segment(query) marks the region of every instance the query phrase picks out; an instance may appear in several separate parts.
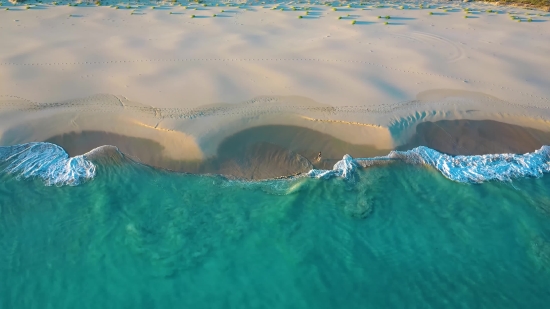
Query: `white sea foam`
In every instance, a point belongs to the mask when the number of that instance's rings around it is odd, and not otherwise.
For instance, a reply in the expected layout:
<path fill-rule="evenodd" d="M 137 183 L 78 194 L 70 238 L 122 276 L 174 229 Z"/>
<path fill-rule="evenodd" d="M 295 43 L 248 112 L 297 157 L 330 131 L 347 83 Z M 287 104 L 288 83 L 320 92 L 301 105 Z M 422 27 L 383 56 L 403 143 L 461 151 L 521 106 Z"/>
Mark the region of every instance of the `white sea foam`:
<path fill-rule="evenodd" d="M 348 179 L 352 178 L 358 166 L 357 160 L 353 159 L 350 155 L 346 154 L 343 159 L 337 162 L 334 166 L 332 170 L 325 170 L 313 169 L 307 174 L 311 177 L 316 178 L 325 178 L 323 179 L 334 177 L 342 177 Z"/>
<path fill-rule="evenodd" d="M 450 156 L 427 147 L 422 146 L 406 151 L 392 151 L 386 156 L 353 159 L 350 155 L 346 155 L 334 165 L 333 170 L 322 170 L 314 169 L 308 172 L 308 176 L 314 178 L 323 178 L 340 177 L 353 181 L 357 168 L 388 163 L 396 160 L 412 164 L 424 164 L 434 167 L 450 180 L 466 183 L 479 183 L 493 180 L 506 181 L 522 177 L 539 177 L 550 171 L 550 146 L 545 146 L 534 152 L 521 155 L 513 154 L 495 154 L 468 156 Z M 93 151 L 87 154 L 70 158 L 62 148 L 54 144 L 48 143 L 29 143 L 13 146 L 0 147 L 0 171 L 13 174 L 18 178 L 29 178 L 34 177 L 41 178 L 48 185 L 64 186 L 63 185 L 75 186 L 95 177 L 96 167 L 87 155 L 96 153 Z M 108 147 L 101 147 L 97 149 L 104 150 Z"/>
<path fill-rule="evenodd" d="M 327 178 L 335 176 L 351 179 L 358 166 L 369 166 L 394 160 L 398 160 L 412 164 L 425 164 L 434 167 L 450 180 L 466 183 L 479 183 L 493 180 L 506 181 L 522 177 L 539 177 L 550 170 L 550 146 L 545 146 L 534 152 L 521 155 L 513 154 L 496 154 L 465 156 L 452 156 L 441 153 L 428 147 L 421 146 L 408 151 L 392 151 L 387 156 L 355 159 L 348 155 L 336 163 L 333 170 L 311 170 L 308 175 L 315 178 Z"/>
<path fill-rule="evenodd" d="M 66 152 L 59 146 L 49 143 L 28 143 L 19 145 L 0 147 L 0 164 L 3 172 L 14 174 L 18 178 L 28 178 L 35 177 L 40 178 L 49 186 L 53 185 L 58 186 L 68 185 L 75 186 L 80 184 L 94 177 L 96 172 L 96 166 L 83 155 L 70 158 Z"/>

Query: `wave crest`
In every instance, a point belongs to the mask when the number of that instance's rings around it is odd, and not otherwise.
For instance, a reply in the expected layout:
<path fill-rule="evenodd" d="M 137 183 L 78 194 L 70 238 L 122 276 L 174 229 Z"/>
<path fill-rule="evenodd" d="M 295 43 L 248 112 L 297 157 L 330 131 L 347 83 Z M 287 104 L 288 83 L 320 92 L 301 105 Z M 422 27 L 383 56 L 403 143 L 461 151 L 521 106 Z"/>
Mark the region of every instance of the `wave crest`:
<path fill-rule="evenodd" d="M 342 160 L 338 161 L 331 170 L 312 169 L 306 174 L 311 178 L 322 178 L 341 177 L 347 180 L 354 181 L 357 168 L 366 167 L 399 161 L 411 164 L 420 164 L 432 166 L 450 180 L 463 183 L 480 183 L 493 180 L 506 181 L 522 177 L 540 177 L 545 173 L 550 172 L 550 146 L 544 146 L 534 152 L 521 155 L 513 154 L 496 154 L 465 156 L 453 156 L 441 153 L 428 147 L 422 146 L 406 151 L 391 151 L 388 155 L 370 158 L 354 158 L 349 155 L 345 155 Z M 77 156 L 71 158 L 61 147 L 54 144 L 42 142 L 38 142 L 11 146 L 0 147 L 0 171 L 16 175 L 16 179 L 37 177 L 43 180 L 47 186 L 75 186 L 94 178 L 96 174 L 96 166 L 94 162 L 110 161 L 110 163 L 121 161 L 125 157 L 115 146 L 105 146 L 99 147 L 83 155 Z"/>
<path fill-rule="evenodd" d="M 308 176 L 315 178 L 321 178 L 325 179 L 333 177 L 342 177 L 348 179 L 353 178 L 355 171 L 359 165 L 357 160 L 352 158 L 350 155 L 346 154 L 343 159 L 339 161 L 334 165 L 333 170 L 325 170 L 313 169 L 308 172 Z"/>
<path fill-rule="evenodd" d="M 47 186 L 65 186 L 63 185 L 76 186 L 94 177 L 96 173 L 96 166 L 83 155 L 70 158 L 68 154 L 59 146 L 49 143 L 37 142 L 10 146 L 0 147 L 0 165 L 3 171 L 11 174 L 15 174 L 17 179 L 38 177 L 42 179 Z"/>
<path fill-rule="evenodd" d="M 334 165 L 333 170 L 311 170 L 308 175 L 315 178 L 327 178 L 335 176 L 347 179 L 352 179 L 357 167 L 361 166 L 366 167 L 386 163 L 393 160 L 397 160 L 411 164 L 425 164 L 433 167 L 443 174 L 446 178 L 457 182 L 468 183 L 480 183 L 493 180 L 506 181 L 522 177 L 540 177 L 545 173 L 550 172 L 550 146 L 544 146 L 534 152 L 521 155 L 513 154 L 496 154 L 465 156 L 453 156 L 444 154 L 425 146 L 421 146 L 407 151 L 392 151 L 386 156 L 354 159 L 348 155 Z"/>

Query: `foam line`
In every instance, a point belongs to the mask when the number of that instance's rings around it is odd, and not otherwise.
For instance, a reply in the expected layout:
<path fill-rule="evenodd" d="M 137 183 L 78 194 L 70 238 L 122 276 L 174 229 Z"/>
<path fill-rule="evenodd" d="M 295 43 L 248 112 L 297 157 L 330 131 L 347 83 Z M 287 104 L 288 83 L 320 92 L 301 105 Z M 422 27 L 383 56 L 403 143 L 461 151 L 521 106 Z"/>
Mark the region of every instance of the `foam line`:
<path fill-rule="evenodd" d="M 38 142 L 10 146 L 0 147 L 0 166 L 3 172 L 13 174 L 19 179 L 24 178 L 41 178 L 47 186 L 65 186 L 63 185 L 75 186 L 93 178 L 96 173 L 96 166 L 83 155 L 70 158 L 66 152 L 60 147 L 54 144 Z"/>
<path fill-rule="evenodd" d="M 348 155 L 334 165 L 333 170 L 311 170 L 308 175 L 315 178 L 343 177 L 350 180 L 359 166 L 365 167 L 385 163 L 392 160 L 397 160 L 412 164 L 425 164 L 433 167 L 443 174 L 446 178 L 457 182 L 468 183 L 480 183 L 493 180 L 506 181 L 522 177 L 539 177 L 550 171 L 550 146 L 544 146 L 534 152 L 521 155 L 513 154 L 496 154 L 465 156 L 452 156 L 441 153 L 428 147 L 421 146 L 407 151 L 392 151 L 386 156 L 354 159 Z"/>
<path fill-rule="evenodd" d="M 342 160 L 338 161 L 331 170 L 322 170 L 314 169 L 308 172 L 308 177 L 325 179 L 333 177 L 340 177 L 353 181 L 357 168 L 383 164 L 396 160 L 411 164 L 420 164 L 432 166 L 449 179 L 457 182 L 468 183 L 480 183 L 493 180 L 506 181 L 522 177 L 540 177 L 545 173 L 550 172 L 550 146 L 544 146 L 534 152 L 521 155 L 513 154 L 495 154 L 468 156 L 452 156 L 441 153 L 428 147 L 421 146 L 407 151 L 391 151 L 388 155 L 370 158 L 353 158 L 349 155 L 345 155 Z M 0 147 L 0 171 L 16 175 L 17 179 L 26 178 L 41 178 L 46 185 L 65 186 L 63 185 L 75 186 L 94 178 L 96 174 L 96 167 L 91 160 L 94 154 L 98 155 L 110 149 L 109 146 L 98 147 L 87 154 L 70 158 L 62 148 L 54 144 L 37 142 L 11 146 Z"/>

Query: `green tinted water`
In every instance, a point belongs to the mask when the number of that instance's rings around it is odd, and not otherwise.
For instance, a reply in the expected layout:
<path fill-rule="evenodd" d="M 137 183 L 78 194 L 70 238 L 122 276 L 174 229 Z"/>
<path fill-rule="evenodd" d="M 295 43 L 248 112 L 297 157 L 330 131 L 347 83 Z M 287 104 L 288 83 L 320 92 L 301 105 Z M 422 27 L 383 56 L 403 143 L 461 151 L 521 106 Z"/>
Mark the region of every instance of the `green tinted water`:
<path fill-rule="evenodd" d="M 360 171 L 355 185 L 340 179 L 321 180 L 306 178 L 256 183 L 235 182 L 216 177 L 166 173 L 135 164 L 99 168 L 95 179 L 77 187 L 46 187 L 40 180 L 16 180 L 10 175 L 0 175 L 0 308 L 546 308 L 550 302 L 550 191 L 550 177 L 517 180 L 512 183 L 459 184 L 446 179 L 432 168 L 399 164 L 376 167 Z"/>

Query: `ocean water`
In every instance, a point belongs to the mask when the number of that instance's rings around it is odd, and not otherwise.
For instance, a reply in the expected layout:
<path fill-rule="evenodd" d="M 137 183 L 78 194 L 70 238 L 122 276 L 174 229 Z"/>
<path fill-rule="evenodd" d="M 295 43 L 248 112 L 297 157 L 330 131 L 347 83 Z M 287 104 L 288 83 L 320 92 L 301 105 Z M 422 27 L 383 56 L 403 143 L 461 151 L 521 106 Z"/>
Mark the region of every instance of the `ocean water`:
<path fill-rule="evenodd" d="M 550 296 L 550 175 L 544 174 L 549 160 L 544 147 L 534 154 L 466 157 L 447 157 L 424 148 L 373 159 L 343 158 L 332 171 L 313 171 L 303 177 L 253 182 L 232 180 L 219 176 L 182 174 L 159 170 L 124 159 L 94 153 L 71 159 L 56 145 L 39 143 L 0 148 L 0 308 L 548 308 Z"/>

